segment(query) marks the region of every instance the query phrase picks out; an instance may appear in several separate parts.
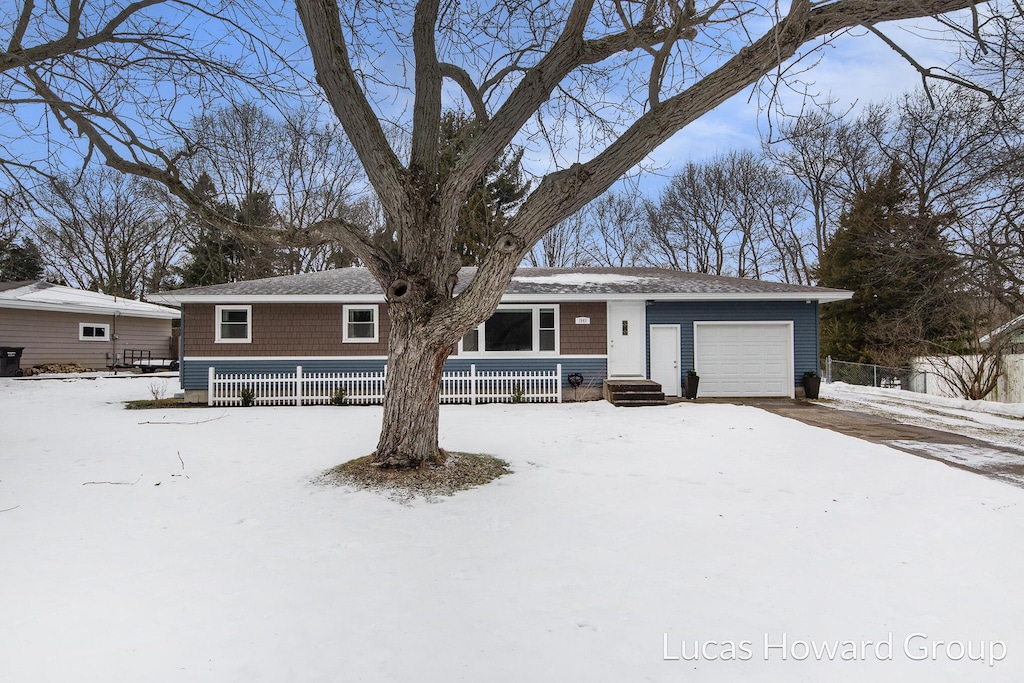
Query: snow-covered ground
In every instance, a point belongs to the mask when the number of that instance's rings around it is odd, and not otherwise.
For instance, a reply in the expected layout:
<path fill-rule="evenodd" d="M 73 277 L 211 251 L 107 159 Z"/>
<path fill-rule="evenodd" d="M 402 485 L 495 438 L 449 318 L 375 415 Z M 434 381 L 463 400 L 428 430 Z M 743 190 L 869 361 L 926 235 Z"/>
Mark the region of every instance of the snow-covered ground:
<path fill-rule="evenodd" d="M 957 433 L 1000 446 L 1024 449 L 1024 404 L 1011 404 L 988 401 L 971 401 L 921 394 L 902 390 L 859 386 L 837 382 L 832 384 L 822 384 L 820 396 L 832 407 L 860 411 L 888 417 L 901 422 Z"/>
<path fill-rule="evenodd" d="M 1020 681 L 1024 675 L 1024 544 L 1024 490 L 937 463 L 742 406 L 690 404 L 619 410 L 603 402 L 556 406 L 502 405 L 442 408 L 442 441 L 450 449 L 492 453 L 510 461 L 515 472 L 490 485 L 435 502 L 397 503 L 381 495 L 317 486 L 310 481 L 329 466 L 372 451 L 380 422 L 380 408 L 274 408 L 125 411 L 120 401 L 148 397 L 152 377 L 0 382 L 0 682 L 555 681 Z"/>

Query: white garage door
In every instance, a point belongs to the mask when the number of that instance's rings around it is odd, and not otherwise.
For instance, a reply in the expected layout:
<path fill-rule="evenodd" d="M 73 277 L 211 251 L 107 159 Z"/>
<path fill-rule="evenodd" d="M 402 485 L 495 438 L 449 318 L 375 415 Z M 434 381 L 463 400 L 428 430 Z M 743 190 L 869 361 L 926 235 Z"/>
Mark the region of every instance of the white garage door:
<path fill-rule="evenodd" d="M 738 323 L 694 322 L 694 345 L 695 369 L 700 377 L 699 396 L 740 397 L 771 396 L 792 397 L 794 393 L 793 368 L 793 341 L 792 322 L 748 322 Z"/>

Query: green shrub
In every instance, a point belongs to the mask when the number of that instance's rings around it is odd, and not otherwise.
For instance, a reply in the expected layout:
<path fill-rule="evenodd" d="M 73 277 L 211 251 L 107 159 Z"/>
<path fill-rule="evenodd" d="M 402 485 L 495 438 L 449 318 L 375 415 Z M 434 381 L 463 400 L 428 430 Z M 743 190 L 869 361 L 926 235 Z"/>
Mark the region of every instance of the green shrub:
<path fill-rule="evenodd" d="M 343 388 L 339 388 L 333 392 L 329 400 L 331 405 L 338 406 L 344 406 L 347 402 L 347 391 Z"/>
<path fill-rule="evenodd" d="M 511 403 L 520 403 L 524 402 L 525 398 L 525 391 L 520 384 L 516 384 L 513 388 L 511 396 Z"/>
<path fill-rule="evenodd" d="M 242 407 L 250 407 L 254 405 L 255 401 L 255 393 L 250 387 L 246 387 L 241 390 L 240 394 L 241 398 L 241 403 Z"/>

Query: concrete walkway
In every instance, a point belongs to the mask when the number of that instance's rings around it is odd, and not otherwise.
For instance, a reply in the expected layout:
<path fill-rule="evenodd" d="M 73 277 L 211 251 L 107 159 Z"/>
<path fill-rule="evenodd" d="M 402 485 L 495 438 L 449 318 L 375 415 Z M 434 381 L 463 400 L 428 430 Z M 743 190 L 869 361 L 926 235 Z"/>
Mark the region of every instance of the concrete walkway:
<path fill-rule="evenodd" d="M 781 416 L 869 441 L 886 445 L 917 456 L 939 461 L 948 465 L 1003 481 L 1024 488 L 1024 450 L 990 443 L 951 432 L 902 423 L 890 418 L 862 412 L 830 408 L 825 401 L 811 401 L 784 399 L 755 399 L 698 399 L 698 402 L 718 402 L 753 406 Z"/>

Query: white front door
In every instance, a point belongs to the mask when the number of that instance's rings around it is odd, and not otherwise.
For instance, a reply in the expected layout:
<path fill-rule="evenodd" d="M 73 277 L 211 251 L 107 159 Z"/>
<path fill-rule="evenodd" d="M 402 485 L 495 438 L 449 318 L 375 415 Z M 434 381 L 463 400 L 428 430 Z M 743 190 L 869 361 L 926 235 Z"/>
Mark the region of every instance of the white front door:
<path fill-rule="evenodd" d="M 650 326 L 650 380 L 660 383 L 666 396 L 681 396 L 680 349 L 680 325 L 655 324 Z"/>
<path fill-rule="evenodd" d="M 645 302 L 608 302 L 608 378 L 646 378 Z"/>

